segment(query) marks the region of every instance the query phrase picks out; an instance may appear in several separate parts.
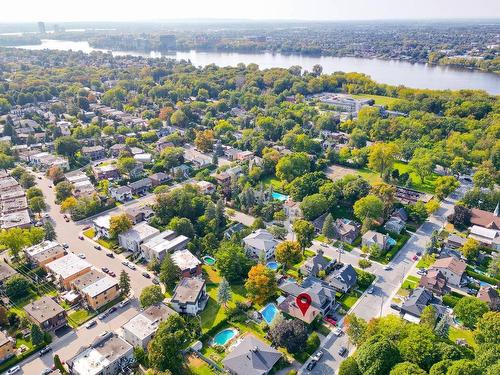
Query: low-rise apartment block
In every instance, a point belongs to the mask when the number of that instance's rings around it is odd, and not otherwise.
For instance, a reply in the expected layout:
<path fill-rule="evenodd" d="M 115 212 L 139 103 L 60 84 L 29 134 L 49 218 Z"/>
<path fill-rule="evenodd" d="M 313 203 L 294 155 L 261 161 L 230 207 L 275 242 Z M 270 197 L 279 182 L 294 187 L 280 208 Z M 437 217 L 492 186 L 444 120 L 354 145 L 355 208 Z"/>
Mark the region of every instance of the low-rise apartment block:
<path fill-rule="evenodd" d="M 167 253 L 171 253 L 176 250 L 185 248 L 185 247 L 189 241 L 189 238 L 183 235 L 177 235 L 174 231 L 170 230 L 166 230 L 145 242 L 141 245 L 141 249 L 145 258 L 149 261 L 154 258 L 162 261 Z"/>
<path fill-rule="evenodd" d="M 24 309 L 29 319 L 34 323 L 40 326 L 43 331 L 53 331 L 59 329 L 67 324 L 67 318 L 66 311 L 50 297 L 44 296 L 39 299 L 32 302 L 25 306 Z"/>
<path fill-rule="evenodd" d="M 72 252 L 46 265 L 47 271 L 53 275 L 60 286 L 61 287 L 67 290 L 71 289 L 71 284 L 74 280 L 83 275 L 91 270 L 92 266 L 90 263 L 80 258 Z"/>
<path fill-rule="evenodd" d="M 65 249 L 58 243 L 54 241 L 48 241 L 46 240 L 38 244 L 24 249 L 24 253 L 29 262 L 35 265 L 43 267 L 47 264 L 52 262 L 66 255 Z"/>

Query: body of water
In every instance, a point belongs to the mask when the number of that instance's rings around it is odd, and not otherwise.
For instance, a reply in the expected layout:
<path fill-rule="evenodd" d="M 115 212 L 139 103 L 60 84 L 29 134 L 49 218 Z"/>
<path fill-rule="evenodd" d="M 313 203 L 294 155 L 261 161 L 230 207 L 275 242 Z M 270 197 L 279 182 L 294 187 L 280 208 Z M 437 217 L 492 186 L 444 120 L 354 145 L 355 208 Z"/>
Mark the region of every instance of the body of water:
<path fill-rule="evenodd" d="M 294 55 L 286 55 L 278 53 L 241 53 L 188 51 L 163 55 L 178 60 L 189 60 L 196 66 L 204 66 L 212 63 L 221 66 L 235 66 L 239 63 L 249 64 L 254 62 L 262 69 L 275 67 L 288 68 L 297 64 L 310 72 L 315 64 L 321 64 L 324 73 L 332 73 L 337 71 L 365 73 L 377 82 L 393 85 L 402 85 L 414 88 L 445 89 L 480 89 L 492 94 L 500 94 L 500 75 L 484 72 L 458 68 L 400 61 L 362 58 Z M 78 42 L 44 39 L 40 45 L 23 46 L 17 47 L 32 50 L 41 50 L 46 49 L 82 51 L 88 53 L 95 51 L 107 51 L 91 47 L 88 42 Z M 148 57 L 161 57 L 163 53 L 155 51 L 144 53 L 133 51 L 112 51 L 114 56 L 130 55 Z"/>

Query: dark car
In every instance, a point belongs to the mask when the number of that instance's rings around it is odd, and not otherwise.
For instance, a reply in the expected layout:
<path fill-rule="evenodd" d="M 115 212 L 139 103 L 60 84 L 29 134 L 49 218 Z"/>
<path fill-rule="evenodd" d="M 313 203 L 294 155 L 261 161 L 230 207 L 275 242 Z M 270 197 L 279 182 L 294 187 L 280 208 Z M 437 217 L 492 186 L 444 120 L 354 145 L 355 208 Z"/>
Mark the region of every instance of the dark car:
<path fill-rule="evenodd" d="M 114 306 L 112 307 L 108 310 L 108 314 L 110 314 L 116 311 L 118 309 Z"/>
<path fill-rule="evenodd" d="M 101 250 L 101 246 L 100 245 L 96 245 L 93 247 L 97 250 Z"/>
<path fill-rule="evenodd" d="M 107 256 L 111 258 L 114 258 L 114 254 L 112 253 L 108 253 L 110 252 L 106 253 L 106 257 Z"/>
<path fill-rule="evenodd" d="M 151 278 L 150 274 L 146 272 L 143 272 L 142 274 L 144 277 L 149 279 L 150 278 Z"/>
<path fill-rule="evenodd" d="M 398 311 L 402 310 L 400 309 L 402 308 L 398 305 L 396 304 L 390 304 L 390 307 L 395 310 Z"/>
<path fill-rule="evenodd" d="M 307 368 L 307 370 L 311 371 L 316 365 L 318 361 L 314 359 L 312 359 L 308 364 L 306 368 Z"/>
<path fill-rule="evenodd" d="M 102 267 L 101 270 L 105 273 L 109 273 L 109 269 L 106 267 Z"/>
<path fill-rule="evenodd" d="M 347 348 L 343 346 L 341 346 L 338 351 L 338 353 L 340 356 L 344 356 L 347 352 Z"/>
<path fill-rule="evenodd" d="M 84 240 L 84 237 L 81 235 L 80 235 L 78 237 L 80 240 Z"/>
<path fill-rule="evenodd" d="M 160 280 L 156 277 L 152 279 L 153 284 L 158 285 L 160 284 Z"/>
<path fill-rule="evenodd" d="M 43 348 L 42 348 L 39 353 L 41 357 L 42 356 L 45 355 L 51 351 L 52 351 L 52 348 L 48 346 L 47 346 Z"/>
<path fill-rule="evenodd" d="M 109 273 L 108 274 L 113 277 L 116 277 L 116 275 L 113 271 L 109 271 Z"/>

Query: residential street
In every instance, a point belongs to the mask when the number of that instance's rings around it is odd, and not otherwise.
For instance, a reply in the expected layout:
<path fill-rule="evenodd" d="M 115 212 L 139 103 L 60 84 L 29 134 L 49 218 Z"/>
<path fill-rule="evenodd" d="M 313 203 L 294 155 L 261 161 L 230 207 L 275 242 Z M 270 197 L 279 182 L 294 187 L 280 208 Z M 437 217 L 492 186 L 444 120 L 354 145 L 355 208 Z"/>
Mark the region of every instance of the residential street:
<path fill-rule="evenodd" d="M 417 262 L 413 261 L 412 257 L 418 252 L 424 252 L 434 230 L 439 230 L 445 225 L 447 216 L 452 213 L 455 202 L 461 198 L 466 190 L 467 186 L 461 186 L 449 197 L 441 202 L 439 210 L 428 218 L 412 236 L 389 264 L 393 269 L 389 271 L 383 271 L 384 266 L 374 262 L 372 266 L 366 270 L 378 276 L 373 284 L 374 288 L 373 294 L 364 293 L 349 311 L 366 320 L 396 312 L 390 308 L 391 300 L 399 289 L 403 280 L 415 267 Z M 342 359 L 337 352 L 342 345 L 349 350 L 349 355 L 356 349 L 349 345 L 347 334 L 340 337 L 330 334 L 324 341 L 322 347 L 324 354 L 321 360 L 312 371 L 306 370 L 304 365 L 299 373 L 304 374 L 330 374 L 337 372 Z M 357 267 L 360 253 L 359 249 L 355 249 L 351 252 L 344 252 L 341 256 L 341 261 Z M 332 246 L 326 248 L 321 246 L 327 256 L 335 259 L 339 257 L 338 250 Z M 316 250 L 320 247 L 317 241 L 311 249 Z M 339 325 L 343 326 L 343 321 L 339 321 Z"/>

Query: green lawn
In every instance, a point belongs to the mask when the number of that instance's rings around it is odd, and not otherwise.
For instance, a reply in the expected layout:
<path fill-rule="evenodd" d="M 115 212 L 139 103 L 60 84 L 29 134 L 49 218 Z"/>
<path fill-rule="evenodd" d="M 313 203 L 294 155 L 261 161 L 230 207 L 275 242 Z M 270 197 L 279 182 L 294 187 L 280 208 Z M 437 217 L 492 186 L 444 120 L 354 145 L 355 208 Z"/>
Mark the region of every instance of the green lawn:
<path fill-rule="evenodd" d="M 274 191 L 281 192 L 279 193 L 284 193 L 283 184 L 276 176 L 269 176 L 261 180 L 264 185 L 272 185 Z"/>
<path fill-rule="evenodd" d="M 89 311 L 84 309 L 80 309 L 73 312 L 68 315 L 68 321 L 69 325 L 73 328 L 76 328 L 92 318 L 95 315 L 90 312 Z"/>
<path fill-rule="evenodd" d="M 115 240 L 108 240 L 101 238 L 99 238 L 96 242 L 100 244 L 102 246 L 108 249 L 113 249 L 113 247 L 117 246 L 117 241 Z M 91 239 L 93 239 L 95 235 L 95 231 L 93 228 L 89 228 L 82 233 L 87 237 Z"/>
<path fill-rule="evenodd" d="M 359 298 L 361 295 L 361 293 L 357 291 L 351 291 L 351 292 L 342 296 L 340 300 L 339 301 L 341 304 L 342 308 L 346 311 L 348 311 L 355 303 Z"/>
<path fill-rule="evenodd" d="M 472 331 L 464 328 L 450 327 L 449 332 L 448 338 L 452 341 L 454 342 L 458 339 L 465 339 L 468 344 L 472 347 L 475 348 L 477 345 L 474 339 L 474 336 Z"/>
<path fill-rule="evenodd" d="M 410 292 L 410 290 L 415 289 L 418 285 L 420 281 L 419 277 L 412 276 L 408 276 L 404 281 L 402 285 L 397 294 L 401 296 L 408 296 Z"/>
<path fill-rule="evenodd" d="M 376 105 L 388 106 L 389 105 L 396 102 L 400 101 L 400 99 L 391 97 L 376 95 L 366 94 L 350 94 L 353 98 L 360 99 L 374 99 Z"/>
<path fill-rule="evenodd" d="M 416 266 L 418 268 L 428 268 L 434 263 L 436 259 L 436 255 L 434 254 L 430 255 L 428 254 L 424 254 L 419 260 Z"/>

